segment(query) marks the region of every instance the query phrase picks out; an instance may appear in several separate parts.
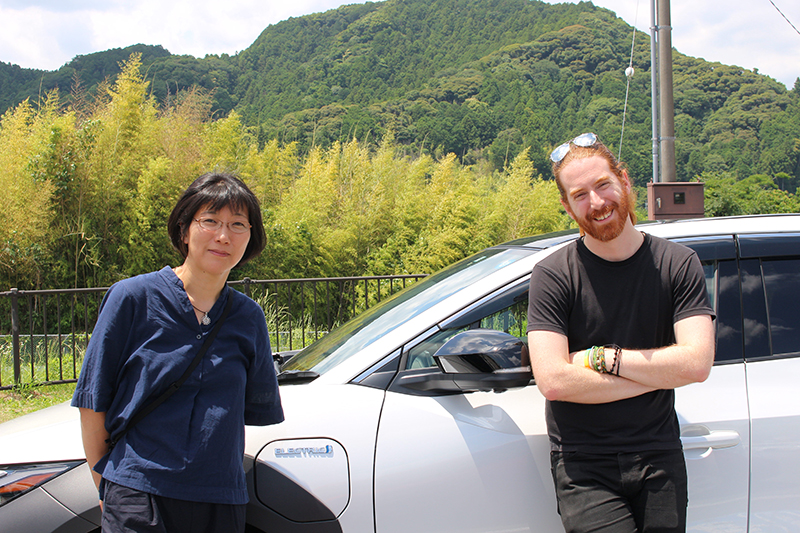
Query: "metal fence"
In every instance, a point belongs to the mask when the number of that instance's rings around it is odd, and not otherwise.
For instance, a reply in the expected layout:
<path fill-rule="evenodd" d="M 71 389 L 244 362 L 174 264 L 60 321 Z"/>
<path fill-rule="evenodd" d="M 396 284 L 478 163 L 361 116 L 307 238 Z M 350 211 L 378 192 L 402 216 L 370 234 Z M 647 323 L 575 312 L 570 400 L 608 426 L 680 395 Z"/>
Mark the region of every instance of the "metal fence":
<path fill-rule="evenodd" d="M 0 390 L 31 384 L 39 385 L 74 382 L 77 378 L 101 301 L 108 288 L 21 291 L 16 289 L 0 293 Z M 414 275 L 295 279 L 281 280 L 250 280 L 230 281 L 229 285 L 253 298 L 264 310 L 273 352 L 303 348 L 336 327 L 426 275 Z"/>

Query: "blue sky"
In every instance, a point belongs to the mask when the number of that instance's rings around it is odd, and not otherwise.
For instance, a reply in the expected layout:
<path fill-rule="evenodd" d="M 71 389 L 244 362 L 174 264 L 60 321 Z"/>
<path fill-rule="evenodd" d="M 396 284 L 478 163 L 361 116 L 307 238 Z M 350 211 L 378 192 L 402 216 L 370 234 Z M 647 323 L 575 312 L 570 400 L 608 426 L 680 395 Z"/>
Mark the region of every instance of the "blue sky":
<path fill-rule="evenodd" d="M 0 60 L 29 68 L 55 70 L 75 56 L 140 43 L 162 45 L 173 53 L 202 57 L 207 54 L 235 53 L 248 47 L 268 25 L 293 17 L 324 11 L 355 2 L 338 0 L 228 0 L 224 2 L 204 0 L 0 0 L 0 19 L 4 23 L 0 35 Z M 800 35 L 778 11 L 776 5 L 796 28 L 800 28 L 800 0 L 671 0 L 673 46 L 682 53 L 749 69 L 756 68 L 791 88 L 800 73 Z M 595 0 L 595 4 L 612 10 L 629 23 L 649 34 L 650 18 L 650 0 Z"/>

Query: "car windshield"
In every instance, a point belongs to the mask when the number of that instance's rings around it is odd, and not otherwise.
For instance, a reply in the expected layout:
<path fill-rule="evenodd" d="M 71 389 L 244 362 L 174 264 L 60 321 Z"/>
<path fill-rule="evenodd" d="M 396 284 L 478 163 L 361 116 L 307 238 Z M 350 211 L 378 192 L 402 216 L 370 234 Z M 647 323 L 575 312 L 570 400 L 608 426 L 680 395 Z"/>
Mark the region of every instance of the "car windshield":
<path fill-rule="evenodd" d="M 496 271 L 529 255 L 537 250 L 493 248 L 472 256 L 418 282 L 392 297 L 371 308 L 306 348 L 283 367 L 283 371 L 312 371 L 322 374 L 371 344 L 402 323 L 416 316 L 460 290 Z"/>

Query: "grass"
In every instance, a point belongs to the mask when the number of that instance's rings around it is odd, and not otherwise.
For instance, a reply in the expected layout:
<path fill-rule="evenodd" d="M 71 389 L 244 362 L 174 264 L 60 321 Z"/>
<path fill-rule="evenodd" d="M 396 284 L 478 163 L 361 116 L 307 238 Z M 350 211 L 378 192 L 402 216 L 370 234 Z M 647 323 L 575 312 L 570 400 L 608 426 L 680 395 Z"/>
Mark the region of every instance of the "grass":
<path fill-rule="evenodd" d="M 0 423 L 71 399 L 76 387 L 76 383 L 48 384 L 40 384 L 47 379 L 52 381 L 74 379 L 82 361 L 86 342 L 85 338 L 62 336 L 60 344 L 57 338 L 48 338 L 46 345 L 43 337 L 37 335 L 33 340 L 27 336 L 23 337 L 20 349 L 21 354 L 20 369 L 20 385 L 6 390 L 0 390 Z M 0 377 L 5 387 L 13 383 L 14 367 L 10 336 L 4 336 L 0 341 Z M 30 359 L 33 350 L 33 365 Z"/>
<path fill-rule="evenodd" d="M 0 391 L 0 423 L 71 399 L 75 387 L 75 383 L 68 383 L 35 387 L 31 386 L 24 386 L 10 390 Z"/>

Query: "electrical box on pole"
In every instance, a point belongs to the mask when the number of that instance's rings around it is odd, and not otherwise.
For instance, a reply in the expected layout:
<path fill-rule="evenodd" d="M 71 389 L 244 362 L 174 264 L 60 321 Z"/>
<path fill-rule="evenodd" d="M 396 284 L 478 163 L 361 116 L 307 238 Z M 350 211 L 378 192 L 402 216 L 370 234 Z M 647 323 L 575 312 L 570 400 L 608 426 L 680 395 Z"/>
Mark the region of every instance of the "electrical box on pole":
<path fill-rule="evenodd" d="M 660 183 L 647 183 L 648 216 L 649 220 L 660 220 L 694 218 L 704 217 L 704 184 L 700 182 L 662 182 Z"/>
<path fill-rule="evenodd" d="M 685 183 L 677 181 L 675 148 L 671 29 L 670 0 L 651 0 L 651 53 L 653 122 L 653 180 L 648 185 L 648 217 L 652 220 L 702 217 L 704 213 L 704 185 L 700 182 Z"/>

